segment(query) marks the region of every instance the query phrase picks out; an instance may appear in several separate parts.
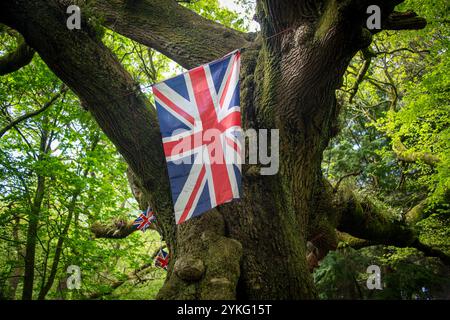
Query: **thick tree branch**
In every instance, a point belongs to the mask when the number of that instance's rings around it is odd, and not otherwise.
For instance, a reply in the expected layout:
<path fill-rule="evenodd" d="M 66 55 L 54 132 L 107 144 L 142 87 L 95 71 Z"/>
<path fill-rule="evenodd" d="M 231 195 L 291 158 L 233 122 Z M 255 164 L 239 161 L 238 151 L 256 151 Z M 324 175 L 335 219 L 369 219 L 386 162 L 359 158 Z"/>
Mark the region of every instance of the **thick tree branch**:
<path fill-rule="evenodd" d="M 108 223 L 96 222 L 91 225 L 91 230 L 94 234 L 96 238 L 101 238 L 120 239 L 125 238 L 138 229 L 133 227 L 133 221 L 118 220 Z"/>
<path fill-rule="evenodd" d="M 144 0 L 138 1 L 116 0 L 98 0 L 94 2 L 95 10 L 105 19 L 105 25 L 114 31 L 147 46 L 155 49 L 186 68 L 191 68 L 215 59 L 248 44 L 245 34 L 206 19 L 172 0 Z"/>
<path fill-rule="evenodd" d="M 17 36 L 18 40 L 18 45 L 16 49 L 12 52 L 8 53 L 0 58 L 0 75 L 5 75 L 16 71 L 30 63 L 33 57 L 35 52 L 32 48 L 27 45 L 22 36 Z"/>
<path fill-rule="evenodd" d="M 428 152 L 420 152 L 408 150 L 404 144 L 398 139 L 394 139 L 392 148 L 398 159 L 405 162 L 412 163 L 419 162 L 423 162 L 431 166 L 435 166 L 441 161 L 439 157 Z"/>
<path fill-rule="evenodd" d="M 339 241 L 342 242 L 345 246 L 349 246 L 355 249 L 357 249 L 369 246 L 376 244 L 375 242 L 355 237 L 345 232 L 343 232 L 336 230 L 337 236 Z"/>
<path fill-rule="evenodd" d="M 411 246 L 421 251 L 426 255 L 428 256 L 437 257 L 441 259 L 441 261 L 450 266 L 450 256 L 443 251 L 435 247 L 426 244 L 417 239 Z"/>
<path fill-rule="evenodd" d="M 350 234 L 352 237 L 350 242 L 359 247 L 376 244 L 392 245 L 400 247 L 413 247 L 427 254 L 425 255 L 439 257 L 445 263 L 450 265 L 450 256 L 438 248 L 432 247 L 422 242 L 412 227 L 410 222 L 393 220 L 388 218 L 389 213 L 384 211 L 376 206 L 367 198 L 360 199 L 350 190 L 342 190 L 341 192 L 337 201 L 341 211 L 341 217 L 338 226 L 338 230 Z M 353 241 L 359 238 L 360 241 Z"/>
<path fill-rule="evenodd" d="M 371 5 L 376 5 L 380 7 L 382 16 L 382 26 L 381 30 L 372 30 L 372 33 L 376 33 L 382 30 L 413 30 L 423 29 L 427 23 L 424 18 L 418 17 L 416 13 L 412 11 L 402 12 L 393 11 L 395 7 L 404 2 L 404 0 L 352 0 L 343 2 L 345 7 L 350 8 L 353 10 L 359 11 L 363 19 L 362 20 L 365 24 L 367 15 L 366 12 L 367 7 Z"/>
<path fill-rule="evenodd" d="M 427 256 L 432 257 L 437 257 L 441 259 L 441 261 L 447 265 L 450 265 L 450 257 L 442 251 L 438 249 L 432 247 L 423 243 L 416 239 L 410 246 L 422 252 Z M 339 241 L 355 249 L 358 249 L 379 244 L 379 242 L 371 241 L 354 237 L 348 233 L 342 232 L 337 231 Z"/>
<path fill-rule="evenodd" d="M 382 24 L 382 30 L 419 30 L 425 28 L 428 22 L 423 18 L 419 17 L 415 12 L 411 11 L 405 12 L 395 12 L 391 13 L 388 17 Z"/>
<path fill-rule="evenodd" d="M 383 244 L 400 246 L 401 247 L 411 245 L 415 241 L 415 236 L 411 229 L 403 222 L 390 219 L 388 213 L 386 213 L 371 202 L 370 199 L 364 198 L 360 199 L 355 193 L 348 189 L 341 188 L 339 196 L 339 201 L 342 206 L 341 217 L 337 228 L 341 231 L 346 232 L 357 238 L 365 239 L 377 242 Z"/>

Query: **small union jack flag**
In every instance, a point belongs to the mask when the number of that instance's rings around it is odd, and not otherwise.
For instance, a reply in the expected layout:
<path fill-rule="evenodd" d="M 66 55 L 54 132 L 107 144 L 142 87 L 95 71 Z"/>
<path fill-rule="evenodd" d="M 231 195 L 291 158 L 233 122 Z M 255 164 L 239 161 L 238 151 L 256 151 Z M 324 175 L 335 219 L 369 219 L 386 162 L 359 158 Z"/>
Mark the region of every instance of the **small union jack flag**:
<path fill-rule="evenodd" d="M 148 208 L 147 210 L 143 211 L 142 212 L 137 219 L 133 222 L 133 226 L 137 227 L 135 228 L 142 231 L 143 233 L 150 226 L 152 222 L 156 220 L 156 217 L 153 212 L 152 209 Z"/>
<path fill-rule="evenodd" d="M 161 249 L 155 259 L 155 266 L 167 270 L 168 265 L 169 261 L 169 256 L 167 252 L 162 249 Z"/>
<path fill-rule="evenodd" d="M 240 197 L 241 173 L 241 124 L 239 79 L 240 61 L 240 52 L 236 51 L 220 59 L 193 69 L 175 77 L 154 85 L 152 88 L 156 104 L 169 176 L 176 223 L 179 224 L 219 205 Z"/>

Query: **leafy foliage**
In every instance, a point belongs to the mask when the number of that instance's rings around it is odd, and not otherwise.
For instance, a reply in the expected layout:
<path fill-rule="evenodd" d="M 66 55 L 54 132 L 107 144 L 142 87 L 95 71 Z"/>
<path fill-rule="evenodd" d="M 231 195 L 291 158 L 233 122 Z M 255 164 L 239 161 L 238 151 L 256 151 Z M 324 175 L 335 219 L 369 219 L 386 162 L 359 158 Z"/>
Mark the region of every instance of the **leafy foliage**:
<path fill-rule="evenodd" d="M 347 71 L 344 81 L 344 85 L 338 93 L 338 101 L 342 109 L 340 133 L 325 152 L 322 168 L 325 175 L 336 183 L 341 177 L 348 176 L 341 185 L 359 189 L 358 194 L 368 198 L 392 218 L 403 220 L 413 208 L 419 220 L 414 222 L 420 241 L 428 246 L 448 253 L 450 217 L 449 173 L 450 163 L 450 130 L 449 61 L 450 35 L 448 25 L 449 4 L 444 1 L 411 1 L 405 2 L 399 10 L 413 8 L 430 23 L 424 30 L 395 33 L 382 32 L 376 35 L 371 46 L 356 56 Z M 314 275 L 322 298 L 381 298 L 410 299 L 423 294 L 421 286 L 429 288 L 440 282 L 431 260 L 420 257 L 415 249 L 386 248 L 353 250 L 347 249 L 328 254 Z M 371 264 L 380 264 L 386 272 L 385 281 L 387 288 L 381 292 L 369 292 L 364 283 L 365 268 Z"/>
<path fill-rule="evenodd" d="M 52 265 L 57 262 L 57 274 L 46 297 L 54 299 L 86 298 L 95 293 L 109 292 L 111 284 L 146 264 L 152 265 L 151 255 L 161 244 L 156 232 L 143 234 L 137 233 L 123 240 L 94 240 L 88 227 L 95 221 L 106 221 L 119 217 L 132 220 L 138 212 L 137 204 L 131 195 L 126 176 L 126 164 L 86 111 L 82 107 L 74 94 L 65 90 L 62 84 L 37 56 L 31 64 L 15 73 L 0 78 L 0 128 L 22 115 L 38 109 L 59 93 L 58 97 L 44 112 L 19 123 L 4 134 L 0 140 L 0 260 L 0 289 L 4 298 L 20 298 L 21 281 L 17 281 L 23 273 L 23 260 L 27 243 L 26 237 L 39 177 L 45 178 L 44 198 L 39 209 L 38 241 L 36 251 L 34 297 L 38 295 L 49 278 Z M 136 79 L 142 83 L 155 81 L 169 70 L 167 58 L 149 51 L 124 38 L 107 32 L 103 39 L 124 63 Z M 67 268 L 70 264 L 80 266 L 82 273 L 82 288 L 77 291 L 70 291 L 66 289 Z M 160 285 L 166 274 L 150 266 L 156 283 Z M 58 242 L 62 239 L 62 253 L 57 258 Z M 147 70 L 151 58 L 153 73 Z M 64 232 L 65 224 L 69 225 L 68 231 Z"/>
<path fill-rule="evenodd" d="M 314 279 L 322 299 L 415 299 L 446 298 L 445 293 L 450 286 L 449 275 L 450 269 L 444 265 L 436 258 L 427 258 L 417 249 L 375 246 L 357 250 L 347 247 L 329 253 L 314 272 Z M 370 273 L 365 272 L 370 265 L 380 265 L 382 289 L 369 290 L 366 284 Z"/>
<path fill-rule="evenodd" d="M 339 102 L 343 111 L 341 117 L 341 131 L 324 154 L 323 171 L 329 179 L 336 181 L 341 177 L 350 173 L 360 173 L 352 180 L 356 186 L 367 191 L 374 191 L 380 199 L 401 208 L 405 213 L 421 200 L 427 198 L 427 206 L 429 210 L 448 211 L 449 195 L 450 141 L 449 133 L 450 123 L 449 86 L 450 56 L 448 51 L 450 35 L 446 20 L 449 11 L 448 4 L 440 1 L 432 4 L 427 2 L 405 1 L 404 8 L 418 8 L 418 13 L 430 22 L 426 29 L 419 31 L 411 31 L 391 34 L 387 32 L 377 34 L 371 47 L 357 55 L 352 62 L 347 72 L 343 88 L 338 92 Z"/>

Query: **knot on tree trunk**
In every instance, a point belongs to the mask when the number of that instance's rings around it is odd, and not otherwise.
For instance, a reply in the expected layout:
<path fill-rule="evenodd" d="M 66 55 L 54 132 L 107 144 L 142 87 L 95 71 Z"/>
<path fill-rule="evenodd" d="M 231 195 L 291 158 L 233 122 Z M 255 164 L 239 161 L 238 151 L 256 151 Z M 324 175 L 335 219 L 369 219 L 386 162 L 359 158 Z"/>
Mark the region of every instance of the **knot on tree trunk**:
<path fill-rule="evenodd" d="M 240 262 L 242 255 L 242 247 L 241 243 L 233 239 L 221 236 L 215 239 L 207 238 L 206 242 L 208 248 L 205 263 L 206 261 L 207 268 L 204 281 L 202 282 L 200 296 L 201 299 L 236 299 L 236 288 L 240 273 Z"/>
<path fill-rule="evenodd" d="M 179 245 L 173 268 L 173 272 L 169 272 L 165 282 L 158 294 L 158 299 L 235 299 L 237 284 L 240 274 L 240 265 L 242 254 L 242 246 L 240 242 L 226 236 L 224 221 L 221 214 L 215 209 L 208 213 L 179 226 L 177 237 Z"/>
<path fill-rule="evenodd" d="M 196 281 L 201 279 L 204 274 L 205 270 L 204 264 L 202 260 L 190 257 L 181 257 L 175 262 L 174 269 L 174 273 L 181 279 L 187 281 Z"/>
<path fill-rule="evenodd" d="M 191 256 L 180 256 L 176 261 L 174 265 L 174 271 L 166 280 L 165 284 L 158 294 L 158 299 L 195 299 L 210 300 L 215 299 L 228 300 L 236 298 L 236 290 L 237 284 L 240 274 L 240 262 L 242 255 L 242 245 L 236 240 L 215 234 L 211 233 L 206 233 L 198 243 L 195 247 L 191 247 L 192 252 L 201 255 L 202 259 L 194 258 Z"/>

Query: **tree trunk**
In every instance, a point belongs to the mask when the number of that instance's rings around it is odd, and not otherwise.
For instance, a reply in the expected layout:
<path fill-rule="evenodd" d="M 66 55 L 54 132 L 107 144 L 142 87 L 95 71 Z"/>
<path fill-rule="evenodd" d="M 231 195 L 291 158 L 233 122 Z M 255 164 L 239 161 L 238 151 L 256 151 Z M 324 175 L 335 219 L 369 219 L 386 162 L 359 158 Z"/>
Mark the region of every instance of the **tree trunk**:
<path fill-rule="evenodd" d="M 75 214 L 77 200 L 83 190 L 79 187 L 72 193 L 71 200 L 68 206 L 68 212 L 64 227 L 58 239 L 55 251 L 49 276 L 46 282 L 45 281 L 45 276 L 43 280 L 45 283 L 41 289 L 38 296 L 38 300 L 43 300 L 46 296 L 53 285 L 55 278 L 57 274 L 58 267 L 63 249 L 63 244 L 68 234 L 71 223 Z M 92 142 L 92 145 L 90 149 L 91 152 L 95 150 L 97 146 L 99 141 L 99 137 L 95 136 Z M 89 172 L 89 168 L 86 168 L 83 172 L 82 177 L 86 178 Z"/>
<path fill-rule="evenodd" d="M 25 252 L 20 242 L 19 232 L 20 224 L 20 217 L 16 215 L 15 222 L 13 228 L 13 238 L 17 245 L 17 256 L 16 265 L 13 269 L 12 275 L 9 281 L 10 289 L 8 295 L 11 300 L 16 300 L 16 294 L 18 285 L 23 274 L 23 267 Z"/>
<path fill-rule="evenodd" d="M 158 50 L 188 68 L 228 53 L 232 49 L 244 47 L 241 76 L 241 108 L 244 129 L 280 129 L 280 172 L 273 176 L 259 176 L 257 166 L 243 166 L 243 200 L 222 206 L 176 227 L 174 223 L 173 210 L 156 114 L 122 66 L 96 36 L 94 30 L 84 23 L 81 30 L 69 31 L 65 26 L 64 8 L 56 1 L 31 1 L 18 0 L 11 4 L 1 4 L 0 20 L 18 30 L 54 72 L 77 94 L 128 163 L 134 175 L 136 185 L 142 190 L 141 207 L 153 206 L 157 215 L 158 227 L 169 248 L 170 261 L 167 279 L 159 294 L 159 299 L 300 299 L 317 297 L 307 263 L 307 240 L 320 238 L 324 248 L 335 245 L 334 227 L 339 223 L 328 187 L 323 181 L 321 173 L 322 154 L 332 136 L 337 132 L 336 125 L 339 109 L 334 96 L 348 64 L 358 50 L 370 44 L 371 34 L 364 26 L 365 10 L 370 3 L 382 6 L 383 21 L 387 21 L 398 1 L 326 1 L 258 0 L 257 16 L 262 28 L 260 35 L 250 43 L 250 37 L 210 22 L 179 6 L 175 1 L 157 0 L 125 1 L 96 1 L 94 6 L 107 17 L 105 23 L 115 31 Z"/>
<path fill-rule="evenodd" d="M 64 241 L 67 236 L 69 229 L 74 213 L 76 202 L 80 192 L 77 190 L 72 197 L 68 210 L 68 214 L 65 222 L 64 227 L 59 237 L 57 242 L 55 251 L 50 272 L 48 279 L 43 278 L 44 285 L 41 288 L 38 295 L 38 299 L 41 300 L 45 299 L 45 298 L 52 286 L 54 282 L 57 272 L 59 263 L 63 249 L 63 245 Z"/>
<path fill-rule="evenodd" d="M 22 300 L 31 300 L 33 295 L 34 274 L 35 262 L 35 256 L 37 240 L 37 233 L 39 222 L 40 210 L 42 202 L 44 196 L 45 186 L 45 177 L 38 175 L 38 182 L 34 200 L 29 216 L 29 222 L 27 232 L 26 253 L 24 261 L 25 263 L 25 269 L 23 287 Z"/>
<path fill-rule="evenodd" d="M 37 184 L 33 202 L 32 202 L 28 218 L 28 225 L 26 241 L 26 252 L 24 261 L 25 265 L 22 298 L 24 300 L 31 300 L 33 296 L 33 290 L 35 267 L 36 243 L 37 245 L 38 230 L 42 203 L 45 195 L 45 190 L 46 178 L 42 171 L 36 171 L 37 180 Z M 43 121 L 43 125 L 41 129 L 40 146 L 38 157 L 38 161 L 42 161 L 49 151 L 48 132 L 45 127 L 49 124 L 47 116 Z"/>

